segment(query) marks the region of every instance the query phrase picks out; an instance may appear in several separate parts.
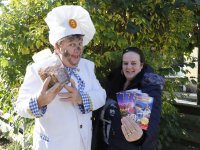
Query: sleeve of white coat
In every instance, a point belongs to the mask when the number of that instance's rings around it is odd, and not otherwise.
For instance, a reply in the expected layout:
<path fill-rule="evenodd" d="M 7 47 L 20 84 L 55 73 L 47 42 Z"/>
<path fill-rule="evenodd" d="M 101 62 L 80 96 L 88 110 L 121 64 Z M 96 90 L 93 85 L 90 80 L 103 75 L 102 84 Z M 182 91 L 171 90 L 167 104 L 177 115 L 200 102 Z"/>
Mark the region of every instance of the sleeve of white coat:
<path fill-rule="evenodd" d="M 30 108 L 32 101 L 31 100 L 35 99 L 36 95 L 40 89 L 38 89 L 38 85 L 40 81 L 39 78 L 33 68 L 34 67 L 28 66 L 27 69 L 23 84 L 22 83 L 21 87 L 19 91 L 19 95 L 16 104 L 16 109 L 19 115 L 26 118 L 38 118 L 42 116 L 35 116 L 36 112 L 31 111 L 33 110 L 32 107 Z M 46 112 L 43 112 L 43 107 L 38 114 L 42 114 L 42 115 Z"/>
<path fill-rule="evenodd" d="M 96 77 L 95 73 L 94 72 L 94 63 L 92 63 L 92 68 L 90 69 L 92 88 L 91 90 L 86 92 L 87 96 L 89 97 L 91 110 L 95 110 L 103 106 L 104 104 L 105 106 L 106 97 L 106 93 L 105 91 L 101 86 L 99 82 Z"/>

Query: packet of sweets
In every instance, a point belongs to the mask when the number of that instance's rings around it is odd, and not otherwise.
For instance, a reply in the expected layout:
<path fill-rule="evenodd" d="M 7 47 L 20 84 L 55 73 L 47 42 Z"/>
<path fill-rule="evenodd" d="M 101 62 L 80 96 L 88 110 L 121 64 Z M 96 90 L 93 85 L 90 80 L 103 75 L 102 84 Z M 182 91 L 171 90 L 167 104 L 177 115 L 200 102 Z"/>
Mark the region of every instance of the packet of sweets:
<path fill-rule="evenodd" d="M 145 93 L 142 93 L 141 90 L 136 89 L 132 89 L 132 90 L 121 91 L 121 92 L 116 93 L 117 98 L 119 107 L 120 109 L 121 117 L 129 116 L 139 125 L 141 129 L 146 130 L 147 130 L 151 113 L 152 106 L 153 104 L 153 98 L 147 95 L 149 94 Z"/>
<path fill-rule="evenodd" d="M 146 130 L 148 129 L 148 126 L 150 118 L 151 112 L 153 105 L 153 99 L 154 101 L 153 97 L 148 96 L 148 94 L 146 93 L 135 93 L 133 92 L 130 96 L 130 100 L 133 100 L 135 105 L 135 113 L 134 113 L 136 116 L 136 122 L 140 127 L 141 129 Z"/>
<path fill-rule="evenodd" d="M 56 83 L 60 83 L 62 87 L 64 84 L 68 84 L 70 82 L 70 78 L 63 64 L 57 54 L 53 53 L 53 55 L 49 49 L 44 49 L 46 50 L 40 51 L 40 52 L 36 54 L 32 57 L 35 63 L 34 66 L 34 68 L 40 78 L 43 83 L 47 77 L 50 76 L 51 78 L 51 80 L 48 86 L 48 88 L 50 88 L 56 84 Z"/>

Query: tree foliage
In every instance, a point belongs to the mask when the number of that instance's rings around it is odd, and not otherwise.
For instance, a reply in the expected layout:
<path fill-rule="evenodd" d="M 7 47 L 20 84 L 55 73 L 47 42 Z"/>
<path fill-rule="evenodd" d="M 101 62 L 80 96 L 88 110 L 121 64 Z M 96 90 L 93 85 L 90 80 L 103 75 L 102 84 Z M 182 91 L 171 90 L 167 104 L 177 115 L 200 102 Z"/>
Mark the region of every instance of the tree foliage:
<path fill-rule="evenodd" d="M 89 11 L 97 32 L 95 34 L 93 39 L 84 49 L 83 57 L 95 62 L 96 68 L 96 74 L 102 85 L 104 85 L 104 81 L 109 71 L 119 65 L 121 58 L 122 50 L 130 46 L 138 47 L 143 50 L 147 63 L 151 65 L 155 70 L 155 72 L 163 76 L 163 77 L 170 74 L 173 75 L 180 71 L 186 74 L 190 71 L 182 69 L 183 66 L 189 66 L 194 67 L 194 63 L 184 63 L 184 62 L 177 64 L 177 61 L 180 61 L 179 54 L 184 54 L 186 57 L 181 59 L 189 59 L 195 42 L 197 42 L 193 28 L 196 22 L 195 11 L 200 3 L 199 0 L 192 1 L 188 0 L 124 0 L 79 0 L 75 1 L 51 0 L 46 1 L 38 0 L 23 0 L 19 1 L 13 1 L 10 5 L 2 7 L 3 13 L 0 20 L 0 70 L 0 96 L 1 100 L 0 107 L 6 112 L 11 113 L 12 117 L 15 113 L 14 109 L 20 85 L 22 84 L 27 65 L 32 63 L 32 55 L 37 52 L 46 48 L 53 49 L 48 40 L 48 27 L 44 21 L 47 14 L 53 8 L 62 5 L 81 5 Z M 186 78 L 182 79 L 173 79 L 165 81 L 165 91 L 170 94 L 163 93 L 162 116 L 158 144 L 159 149 L 168 145 L 171 140 L 168 136 L 170 133 L 176 134 L 179 126 L 175 119 L 176 109 L 172 104 L 176 97 L 173 93 L 180 84 L 184 84 L 190 81 Z M 21 122 L 21 118 L 19 116 L 17 121 L 12 125 L 17 128 Z M 29 133 L 33 129 L 29 127 Z"/>

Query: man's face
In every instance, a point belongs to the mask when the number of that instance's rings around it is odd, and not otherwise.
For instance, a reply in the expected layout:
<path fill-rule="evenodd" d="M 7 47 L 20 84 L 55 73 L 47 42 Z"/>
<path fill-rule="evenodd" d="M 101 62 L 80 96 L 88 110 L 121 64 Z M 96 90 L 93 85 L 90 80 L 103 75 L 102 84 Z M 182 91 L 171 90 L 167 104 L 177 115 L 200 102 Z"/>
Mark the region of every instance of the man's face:
<path fill-rule="evenodd" d="M 78 64 L 82 55 L 83 51 L 83 36 L 77 36 L 69 35 L 71 36 L 67 36 L 62 42 L 60 46 L 58 51 L 58 55 L 59 55 L 61 60 L 66 67 L 75 68 Z"/>

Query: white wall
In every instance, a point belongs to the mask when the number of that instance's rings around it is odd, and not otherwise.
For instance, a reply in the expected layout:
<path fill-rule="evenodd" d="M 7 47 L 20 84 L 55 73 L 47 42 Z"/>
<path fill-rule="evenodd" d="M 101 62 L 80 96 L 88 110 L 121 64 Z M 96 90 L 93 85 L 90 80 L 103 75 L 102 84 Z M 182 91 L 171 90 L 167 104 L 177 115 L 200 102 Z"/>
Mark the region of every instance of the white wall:
<path fill-rule="evenodd" d="M 5 5 L 9 4 L 11 1 L 12 0 L 2 0 L 1 3 L 3 3 Z"/>
<path fill-rule="evenodd" d="M 189 67 L 187 67 L 185 68 L 191 72 L 186 75 L 191 81 L 190 77 L 193 76 L 197 78 L 198 68 L 198 62 L 195 62 L 195 67 L 193 69 Z M 186 86 L 188 90 L 189 88 L 191 92 L 196 92 L 197 87 L 198 86 L 191 83 L 190 84 Z M 198 48 L 195 48 L 191 54 L 191 56 L 196 57 L 198 57 Z M 191 62 L 191 60 L 187 60 L 186 62 Z M 196 80 L 197 82 L 197 79 L 193 79 Z"/>

